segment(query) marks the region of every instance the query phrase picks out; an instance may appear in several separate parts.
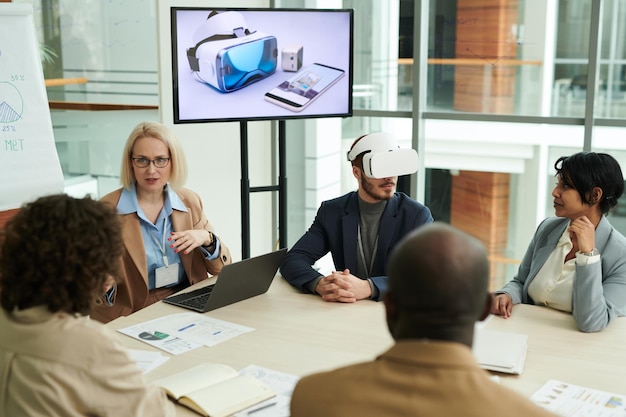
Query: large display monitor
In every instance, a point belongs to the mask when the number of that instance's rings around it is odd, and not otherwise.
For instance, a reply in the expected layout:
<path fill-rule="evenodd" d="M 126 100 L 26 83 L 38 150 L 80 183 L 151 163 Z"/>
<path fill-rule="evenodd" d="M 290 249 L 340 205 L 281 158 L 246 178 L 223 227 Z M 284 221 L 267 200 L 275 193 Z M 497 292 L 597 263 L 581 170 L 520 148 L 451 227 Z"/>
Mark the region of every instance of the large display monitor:
<path fill-rule="evenodd" d="M 352 115 L 352 103 L 353 9 L 278 9 L 171 7 L 173 99 L 174 123 L 188 123 L 326 117 L 347 117 Z"/>

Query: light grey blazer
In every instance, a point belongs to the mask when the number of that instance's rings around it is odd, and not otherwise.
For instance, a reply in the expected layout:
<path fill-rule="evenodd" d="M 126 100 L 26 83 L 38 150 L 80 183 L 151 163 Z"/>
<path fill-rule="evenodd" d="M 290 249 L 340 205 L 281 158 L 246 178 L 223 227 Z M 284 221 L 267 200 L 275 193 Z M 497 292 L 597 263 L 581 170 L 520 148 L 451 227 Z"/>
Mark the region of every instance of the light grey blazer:
<path fill-rule="evenodd" d="M 595 238 L 595 246 L 601 254 L 601 261 L 588 265 L 576 266 L 572 303 L 572 314 L 579 330 L 585 332 L 596 332 L 605 328 L 614 318 L 626 315 L 626 238 L 611 225 L 604 215 L 596 229 Z M 555 247 L 569 222 L 569 218 L 551 217 L 544 220 L 538 227 L 521 263 L 516 277 L 496 293 L 504 292 L 510 295 L 514 304 L 522 303 L 535 304 L 528 294 L 528 287 Z"/>

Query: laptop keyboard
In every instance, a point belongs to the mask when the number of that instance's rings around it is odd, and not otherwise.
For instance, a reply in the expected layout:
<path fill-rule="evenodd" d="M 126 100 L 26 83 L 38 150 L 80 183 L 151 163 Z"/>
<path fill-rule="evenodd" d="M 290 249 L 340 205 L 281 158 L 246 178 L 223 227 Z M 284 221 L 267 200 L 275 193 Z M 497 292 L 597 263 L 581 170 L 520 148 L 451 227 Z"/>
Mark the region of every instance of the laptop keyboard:
<path fill-rule="evenodd" d="M 197 309 L 202 309 L 205 305 L 211 293 L 214 285 L 210 285 L 210 286 L 193 291 L 192 291 L 187 294 L 192 294 L 196 292 L 200 295 L 193 297 L 193 296 L 187 299 L 178 301 L 178 304 L 186 306 Z"/>
<path fill-rule="evenodd" d="M 210 295 L 210 292 L 205 294 L 201 295 L 185 300 L 180 301 L 179 304 L 190 307 L 196 309 L 202 309 L 205 305 Z"/>

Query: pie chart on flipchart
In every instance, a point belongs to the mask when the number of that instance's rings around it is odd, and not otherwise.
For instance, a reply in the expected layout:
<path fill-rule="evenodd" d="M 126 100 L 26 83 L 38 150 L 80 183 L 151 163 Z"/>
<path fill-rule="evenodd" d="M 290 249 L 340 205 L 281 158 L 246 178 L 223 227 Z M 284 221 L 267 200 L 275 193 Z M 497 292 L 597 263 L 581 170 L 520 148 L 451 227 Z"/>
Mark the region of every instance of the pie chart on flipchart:
<path fill-rule="evenodd" d="M 22 96 L 17 88 L 12 84 L 8 82 L 0 82 L 0 123 L 13 123 L 20 120 L 22 117 L 24 103 L 23 102 Z"/>

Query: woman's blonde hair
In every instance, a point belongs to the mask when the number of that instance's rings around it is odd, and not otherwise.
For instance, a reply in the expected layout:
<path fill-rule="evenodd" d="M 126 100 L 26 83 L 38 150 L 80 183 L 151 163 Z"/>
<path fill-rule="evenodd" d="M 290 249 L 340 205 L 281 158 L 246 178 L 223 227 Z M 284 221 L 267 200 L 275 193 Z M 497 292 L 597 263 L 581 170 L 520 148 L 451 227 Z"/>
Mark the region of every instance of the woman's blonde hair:
<path fill-rule="evenodd" d="M 157 122 L 146 121 L 139 124 L 131 131 L 124 147 L 120 178 L 123 188 L 130 189 L 136 181 L 133 169 L 132 154 L 135 142 L 139 139 L 147 137 L 158 139 L 167 145 L 170 155 L 171 172 L 169 180 L 170 186 L 175 190 L 183 187 L 187 178 L 187 165 L 185 156 L 181 145 L 179 141 L 172 131 L 166 126 Z"/>

